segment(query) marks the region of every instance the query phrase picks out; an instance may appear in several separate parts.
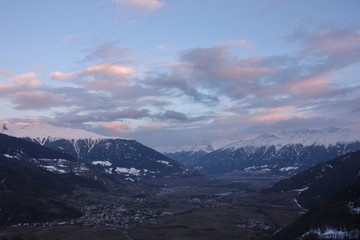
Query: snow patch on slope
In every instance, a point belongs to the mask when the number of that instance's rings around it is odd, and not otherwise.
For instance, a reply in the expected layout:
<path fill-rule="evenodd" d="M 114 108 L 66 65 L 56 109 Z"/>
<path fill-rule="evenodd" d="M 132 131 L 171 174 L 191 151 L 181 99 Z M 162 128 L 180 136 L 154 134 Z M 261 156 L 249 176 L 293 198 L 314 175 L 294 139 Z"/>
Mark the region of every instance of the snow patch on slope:
<path fill-rule="evenodd" d="M 139 170 L 135 168 L 131 167 L 132 168 L 126 168 L 118 167 L 114 170 L 119 174 L 122 174 L 120 173 L 126 174 L 138 176 L 140 175 L 141 170 Z"/>
<path fill-rule="evenodd" d="M 93 161 L 92 164 L 95 165 L 107 166 L 111 166 L 113 164 L 111 162 L 107 161 Z"/>
<path fill-rule="evenodd" d="M 360 207 L 354 205 L 356 204 L 353 202 L 349 202 L 348 207 L 351 213 L 355 215 L 360 215 Z"/>
<path fill-rule="evenodd" d="M 310 235 L 315 235 L 320 239 L 338 239 L 336 240 L 343 239 L 359 239 L 360 237 L 360 231 L 357 229 L 350 230 L 344 229 L 337 229 L 329 227 L 328 228 L 322 229 L 318 228 L 316 229 L 312 229 L 302 235 L 299 239 L 306 239 L 304 238 Z"/>

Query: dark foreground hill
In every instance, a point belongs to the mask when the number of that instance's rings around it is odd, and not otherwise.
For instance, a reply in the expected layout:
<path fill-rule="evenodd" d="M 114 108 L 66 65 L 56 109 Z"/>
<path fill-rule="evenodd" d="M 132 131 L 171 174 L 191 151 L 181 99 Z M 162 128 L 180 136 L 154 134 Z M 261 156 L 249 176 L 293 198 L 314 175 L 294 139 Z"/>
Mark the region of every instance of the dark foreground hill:
<path fill-rule="evenodd" d="M 360 239 L 360 183 L 358 182 L 353 186 L 347 189 L 321 206 L 312 209 L 286 228 L 274 235 L 271 239 L 275 240 L 289 239 L 287 240 L 298 239 L 308 240 L 313 239 Z"/>
<path fill-rule="evenodd" d="M 273 236 L 272 239 L 360 239 L 360 151 L 336 158 L 332 160 L 315 166 L 288 179 L 283 180 L 263 192 L 272 192 L 299 191 L 297 202 L 302 206 L 309 209 L 307 213 L 302 216 L 293 223 Z"/>
<path fill-rule="evenodd" d="M 18 223 L 39 222 L 67 219 L 74 217 L 79 216 L 79 211 L 61 201 L 59 197 L 62 195 L 71 194 L 74 187 L 61 177 L 46 170 L 37 167 L 28 161 L 20 159 L 8 158 L 0 155 L 0 225 L 6 225 Z"/>
<path fill-rule="evenodd" d="M 282 180 L 264 192 L 296 191 L 299 191 L 299 195 L 297 198 L 298 203 L 302 206 L 309 209 L 320 206 L 328 200 L 334 197 L 354 184 L 360 178 L 360 151 L 347 154 L 317 165 L 288 179 Z"/>
<path fill-rule="evenodd" d="M 50 221 L 58 221 L 79 216 L 80 212 L 64 200 L 64 196 L 68 196 L 72 195 L 73 191 L 82 188 L 91 188 L 100 191 L 105 191 L 105 187 L 101 177 L 97 172 L 87 168 L 85 176 L 81 170 L 84 166 L 69 155 L 53 150 L 31 142 L 2 134 L 0 134 L 0 225 L 7 225 L 17 223 L 39 222 Z M 92 177 L 100 176 L 97 180 Z"/>

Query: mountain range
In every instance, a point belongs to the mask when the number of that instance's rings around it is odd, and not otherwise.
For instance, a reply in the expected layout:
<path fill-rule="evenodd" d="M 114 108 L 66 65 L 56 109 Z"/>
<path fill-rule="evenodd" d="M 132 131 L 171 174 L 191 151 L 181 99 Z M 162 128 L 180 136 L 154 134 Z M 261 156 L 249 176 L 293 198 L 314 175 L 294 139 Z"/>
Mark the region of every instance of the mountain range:
<path fill-rule="evenodd" d="M 321 129 L 307 129 L 282 131 L 272 134 L 263 134 L 251 139 L 238 141 L 216 150 L 206 153 L 205 151 L 199 152 L 183 152 L 167 153 L 165 154 L 189 166 L 199 170 L 207 174 L 220 174 L 230 172 L 242 172 L 252 174 L 293 175 L 309 168 L 314 165 L 344 154 L 355 151 L 360 149 L 360 133 L 349 129 L 333 128 L 325 128 Z M 187 157 L 187 161 L 183 160 L 183 156 Z"/>

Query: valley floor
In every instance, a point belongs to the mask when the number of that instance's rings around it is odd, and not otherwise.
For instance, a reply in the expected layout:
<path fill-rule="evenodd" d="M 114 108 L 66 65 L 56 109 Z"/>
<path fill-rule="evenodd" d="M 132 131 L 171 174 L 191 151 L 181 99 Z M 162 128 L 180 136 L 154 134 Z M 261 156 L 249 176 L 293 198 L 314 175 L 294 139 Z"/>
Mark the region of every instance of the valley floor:
<path fill-rule="evenodd" d="M 174 187 L 164 185 L 154 189 L 150 194 L 126 199 L 121 208 L 126 210 L 111 208 L 103 211 L 118 211 L 120 215 L 115 216 L 115 218 L 130 218 L 128 225 L 122 225 L 122 219 L 117 219 L 120 225 L 112 224 L 105 224 L 93 225 L 79 221 L 63 225 L 57 224 L 45 226 L 22 226 L 3 228 L 0 232 L 0 239 L 65 240 L 90 239 L 145 240 L 161 240 L 192 239 L 196 240 L 227 239 L 267 239 L 277 230 L 287 225 L 304 213 L 303 209 L 298 206 L 294 200 L 297 192 L 263 194 L 259 193 L 260 190 L 270 186 L 280 179 L 260 176 L 228 175 L 214 176 L 212 181 L 197 183 Z M 108 203 L 120 202 L 114 194 L 108 199 L 100 199 L 103 208 Z M 96 212 L 87 213 L 92 219 L 96 219 Z"/>

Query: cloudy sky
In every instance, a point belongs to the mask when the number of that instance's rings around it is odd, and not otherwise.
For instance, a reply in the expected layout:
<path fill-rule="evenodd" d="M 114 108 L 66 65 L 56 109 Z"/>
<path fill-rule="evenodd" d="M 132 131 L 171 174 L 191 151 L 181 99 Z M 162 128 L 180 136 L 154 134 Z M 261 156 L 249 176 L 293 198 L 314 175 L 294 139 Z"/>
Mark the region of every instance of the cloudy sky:
<path fill-rule="evenodd" d="M 360 6 L 360 1 L 355 0 L 120 0 L 0 0 L 0 97 L 2 120 L 16 122 L 43 121 L 59 125 L 91 130 L 101 134 L 134 138 L 145 144 L 159 149 L 208 141 L 218 146 L 264 132 L 271 132 L 283 129 L 316 128 L 332 126 L 360 129 Z"/>

